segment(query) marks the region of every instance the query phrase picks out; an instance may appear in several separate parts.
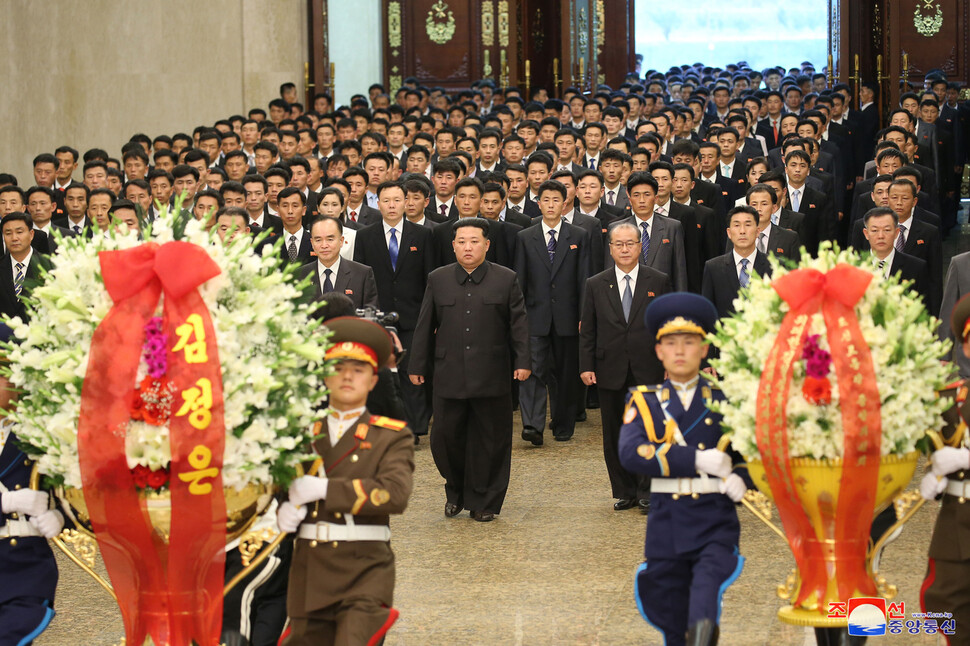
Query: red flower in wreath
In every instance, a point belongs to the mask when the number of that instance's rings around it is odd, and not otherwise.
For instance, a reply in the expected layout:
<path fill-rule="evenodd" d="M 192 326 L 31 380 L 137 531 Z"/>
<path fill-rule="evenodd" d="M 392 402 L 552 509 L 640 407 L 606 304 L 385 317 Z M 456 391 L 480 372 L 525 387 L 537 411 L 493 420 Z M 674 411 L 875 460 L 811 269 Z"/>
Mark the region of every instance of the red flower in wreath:
<path fill-rule="evenodd" d="M 807 376 L 802 387 L 802 393 L 806 400 L 815 405 L 826 405 L 830 403 L 832 398 L 831 388 L 831 384 L 829 380 L 825 378 L 819 378 Z"/>
<path fill-rule="evenodd" d="M 151 472 L 148 468 L 142 465 L 137 466 L 131 470 L 136 487 L 142 489 L 148 486 L 149 477 Z"/>
<path fill-rule="evenodd" d="M 154 426 L 163 426 L 168 423 L 175 390 L 173 383 L 166 379 L 156 379 L 149 376 L 143 379 L 138 389 L 133 391 L 130 408 L 131 414 L 131 419 L 144 422 Z"/>
<path fill-rule="evenodd" d="M 148 486 L 156 490 L 159 490 L 169 482 L 169 473 L 167 469 L 162 469 L 153 471 L 148 474 L 147 481 Z"/>

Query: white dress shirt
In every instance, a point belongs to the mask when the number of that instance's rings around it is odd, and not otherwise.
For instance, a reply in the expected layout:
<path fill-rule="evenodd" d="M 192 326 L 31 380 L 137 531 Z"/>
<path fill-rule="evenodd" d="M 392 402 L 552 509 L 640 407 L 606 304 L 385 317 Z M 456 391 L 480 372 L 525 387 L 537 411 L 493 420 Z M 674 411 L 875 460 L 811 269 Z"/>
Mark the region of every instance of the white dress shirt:
<path fill-rule="evenodd" d="M 561 214 L 561 220 L 568 224 L 572 224 L 574 216 L 575 209 L 570 209 L 569 211 Z"/>
<path fill-rule="evenodd" d="M 396 238 L 399 250 L 399 257 L 401 254 L 403 249 L 401 242 L 404 224 L 404 218 L 393 227 L 396 231 Z M 386 221 L 382 220 L 382 225 L 384 229 L 384 233 L 385 241 L 389 249 L 390 239 L 390 232 L 392 228 Z"/>
<path fill-rule="evenodd" d="M 444 216 L 447 217 L 450 213 L 452 205 L 454 201 L 454 194 L 449 199 L 445 201 L 441 201 L 436 195 L 434 200 L 435 210 L 435 214 L 441 215 L 441 206 L 446 206 Z"/>
<path fill-rule="evenodd" d="M 645 219 L 638 218 L 640 217 L 635 215 L 634 222 L 635 226 L 637 227 L 640 233 L 642 239 L 643 228 L 642 226 L 645 222 L 647 225 L 647 232 L 652 242 L 653 237 L 653 233 L 652 228 L 653 228 L 654 220 L 653 213 L 651 213 L 649 218 Z"/>
<path fill-rule="evenodd" d="M 667 200 L 664 204 L 655 204 L 654 211 L 655 213 L 659 213 L 660 215 L 669 217 L 670 213 L 670 201 L 669 196 Z"/>
<path fill-rule="evenodd" d="M 615 273 L 621 299 L 626 287 L 625 277 L 629 274 L 631 293 L 635 294 L 637 281 L 639 270 L 639 264 L 638 262 L 628 274 L 623 272 L 618 267 L 614 266 Z"/>
<path fill-rule="evenodd" d="M 33 251 L 32 247 L 28 246 L 28 255 L 21 261 L 17 261 L 11 254 L 11 260 L 12 276 L 15 280 L 17 275 L 17 270 L 16 266 L 19 262 L 23 264 L 23 268 L 24 276 L 26 276 L 26 272 L 29 265 L 32 257 Z"/>
<path fill-rule="evenodd" d="M 339 253 L 332 266 L 328 267 L 324 265 L 323 261 L 318 258 L 317 265 L 319 280 L 322 289 L 326 278 L 325 272 L 328 268 L 331 270 L 330 278 L 332 283 L 335 283 L 336 277 L 339 270 L 341 259 Z"/>
<path fill-rule="evenodd" d="M 699 376 L 697 376 L 685 383 L 677 382 L 671 379 L 670 381 L 684 408 L 688 409 L 692 402 L 699 380 Z"/>
<path fill-rule="evenodd" d="M 524 196 L 520 202 L 514 202 L 509 200 L 507 204 L 507 208 L 518 207 L 520 212 L 525 215 L 526 198 Z"/>
<path fill-rule="evenodd" d="M 547 246 L 549 242 L 549 232 L 554 230 L 556 234 L 555 237 L 557 244 L 557 246 L 560 241 L 560 237 L 562 226 L 562 220 L 560 219 L 555 227 L 551 228 L 543 221 L 541 226 L 542 226 L 544 241 Z"/>
<path fill-rule="evenodd" d="M 894 259 L 896 250 L 892 246 L 889 253 L 883 261 L 882 261 L 872 252 L 872 258 L 873 264 L 876 270 L 881 271 L 882 276 L 885 280 L 889 277 Z M 885 262 L 881 270 L 879 270 L 879 263 L 881 262 Z"/>
<path fill-rule="evenodd" d="M 735 247 L 735 249 L 732 253 L 733 255 L 736 273 L 740 282 L 741 266 L 741 261 L 745 259 L 748 260 L 748 265 L 747 270 L 750 278 L 753 274 L 753 266 L 757 253 L 757 249 L 753 250 L 749 256 L 745 257 L 738 254 Z"/>
<path fill-rule="evenodd" d="M 284 229 L 283 233 L 284 241 L 283 245 L 285 250 L 288 250 L 291 239 L 295 237 L 295 245 L 298 252 L 301 246 L 303 237 L 305 231 L 301 226 L 297 231 L 292 233 Z"/>

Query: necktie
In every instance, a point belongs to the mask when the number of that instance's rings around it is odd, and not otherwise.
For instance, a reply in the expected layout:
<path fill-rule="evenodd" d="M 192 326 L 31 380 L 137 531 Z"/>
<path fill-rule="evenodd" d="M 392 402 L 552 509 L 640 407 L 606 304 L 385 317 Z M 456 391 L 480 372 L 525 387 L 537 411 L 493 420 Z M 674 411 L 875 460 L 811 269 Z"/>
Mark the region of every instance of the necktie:
<path fill-rule="evenodd" d="M 441 204 L 439 208 L 441 216 L 444 218 L 447 218 L 447 212 L 448 208 L 446 204 Z"/>
<path fill-rule="evenodd" d="M 14 280 L 15 293 L 19 296 L 22 290 L 22 285 L 24 278 L 24 264 L 18 261 L 15 266 L 16 266 L 16 274 Z"/>
<path fill-rule="evenodd" d="M 662 207 L 657 207 L 656 211 L 655 209 L 655 214 L 663 216 L 667 215 L 666 214 L 666 210 Z"/>
<path fill-rule="evenodd" d="M 895 241 L 894 246 L 897 251 L 903 252 L 906 241 L 906 233 L 907 227 L 904 225 L 899 225 L 899 233 Z"/>
<path fill-rule="evenodd" d="M 750 280 L 750 275 L 747 268 L 748 268 L 749 260 L 745 258 L 740 261 L 741 269 L 739 275 L 739 282 L 742 288 L 746 288 L 749 284 Z"/>
<path fill-rule="evenodd" d="M 334 288 L 331 278 L 333 272 L 331 268 L 326 268 L 324 274 L 325 272 L 325 278 L 322 290 L 323 293 L 333 292 Z"/>
<path fill-rule="evenodd" d="M 557 248 L 556 231 L 551 229 L 548 233 L 549 237 L 549 241 L 547 245 L 547 249 L 549 256 L 550 262 L 554 261 L 555 253 Z"/>
<path fill-rule="evenodd" d="M 650 241 L 650 237 L 647 223 L 641 223 L 642 232 L 641 239 L 641 258 L 643 263 L 646 264 Z"/>
<path fill-rule="evenodd" d="M 589 161 L 589 168 L 593 170 L 596 170 L 596 160 L 590 156 Z"/>
<path fill-rule="evenodd" d="M 778 129 L 777 120 L 772 120 L 772 124 L 774 140 L 776 143 L 778 139 Z"/>
<path fill-rule="evenodd" d="M 763 254 L 767 253 L 766 250 L 766 236 L 764 232 L 759 234 L 756 245 L 758 251 Z"/>
<path fill-rule="evenodd" d="M 615 191 L 609 191 L 608 194 L 608 201 L 609 205 L 615 205 Z"/>
<path fill-rule="evenodd" d="M 884 270 L 886 262 L 885 260 L 880 260 L 878 263 L 878 268 L 881 273 L 883 269 Z"/>
<path fill-rule="evenodd" d="M 631 313 L 633 296 L 631 286 L 631 277 L 625 274 L 624 279 L 626 284 L 622 296 L 621 303 L 625 321 L 629 322 Z"/>
<path fill-rule="evenodd" d="M 800 189 L 795 189 L 791 191 L 792 211 L 799 211 L 800 205 Z"/>
<path fill-rule="evenodd" d="M 569 223 L 570 225 L 569 219 L 566 217 L 564 216 L 561 218 L 564 223 L 568 225 Z"/>
<path fill-rule="evenodd" d="M 79 235 L 81 231 L 81 227 L 78 225 L 73 225 L 73 230 L 76 235 Z"/>
<path fill-rule="evenodd" d="M 517 205 L 513 204 L 511 207 L 512 210 L 516 212 L 520 213 L 522 212 L 520 207 Z"/>
<path fill-rule="evenodd" d="M 357 215 L 356 211 L 350 211 L 350 217 L 352 221 L 356 223 L 357 221 Z"/>
<path fill-rule="evenodd" d="M 388 248 L 392 267 L 395 271 L 398 258 L 399 247 L 395 228 L 390 228 L 390 236 Z"/>
<path fill-rule="evenodd" d="M 770 217 L 772 225 L 776 226 L 780 226 L 780 211 L 777 211 L 773 213 Z"/>
<path fill-rule="evenodd" d="M 298 251 L 296 245 L 296 235 L 291 235 L 288 246 L 288 253 L 290 261 L 294 261 L 297 259 Z"/>
<path fill-rule="evenodd" d="M 728 165 L 724 165 L 722 171 L 722 175 L 725 177 L 730 177 L 731 173 L 730 174 L 730 169 Z"/>

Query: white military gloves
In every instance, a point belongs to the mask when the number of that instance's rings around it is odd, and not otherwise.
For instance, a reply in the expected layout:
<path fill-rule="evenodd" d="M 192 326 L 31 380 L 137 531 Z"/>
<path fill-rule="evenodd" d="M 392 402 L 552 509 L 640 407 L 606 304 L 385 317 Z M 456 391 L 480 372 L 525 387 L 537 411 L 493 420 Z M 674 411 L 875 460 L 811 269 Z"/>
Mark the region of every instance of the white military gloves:
<path fill-rule="evenodd" d="M 944 491 L 947 485 L 947 478 L 939 478 L 930 472 L 921 479 L 919 488 L 921 496 L 926 500 L 932 500 Z"/>
<path fill-rule="evenodd" d="M 970 469 L 970 450 L 962 448 L 945 447 L 934 452 L 931 457 L 932 469 L 932 474 L 936 476 L 944 476 L 957 471 Z"/>
<path fill-rule="evenodd" d="M 0 497 L 0 511 L 7 514 L 16 513 L 23 514 L 29 516 L 39 516 L 43 514 L 47 511 L 49 504 L 49 497 L 47 492 L 27 489 L 4 492 Z"/>
<path fill-rule="evenodd" d="M 302 505 L 319 500 L 325 499 L 327 495 L 328 483 L 328 479 L 315 476 L 302 476 L 294 481 L 290 486 L 288 493 L 289 501 L 295 505 Z"/>
<path fill-rule="evenodd" d="M 51 539 L 60 534 L 64 526 L 64 518 L 60 511 L 56 510 L 49 510 L 39 515 L 33 516 L 29 519 L 29 523 L 46 539 Z"/>
<path fill-rule="evenodd" d="M 721 493 L 727 495 L 733 502 L 738 503 L 743 499 L 747 490 L 747 486 L 742 478 L 734 472 L 725 479 L 719 483 L 719 489 Z"/>
<path fill-rule="evenodd" d="M 732 473 L 732 466 L 730 456 L 724 452 L 717 449 L 696 450 L 695 461 L 695 467 L 697 471 L 721 478 L 727 478 Z"/>
<path fill-rule="evenodd" d="M 303 506 L 299 507 L 290 502 L 284 502 L 279 506 L 277 518 L 278 525 L 281 531 L 288 533 L 296 532 L 307 514 L 307 507 Z"/>

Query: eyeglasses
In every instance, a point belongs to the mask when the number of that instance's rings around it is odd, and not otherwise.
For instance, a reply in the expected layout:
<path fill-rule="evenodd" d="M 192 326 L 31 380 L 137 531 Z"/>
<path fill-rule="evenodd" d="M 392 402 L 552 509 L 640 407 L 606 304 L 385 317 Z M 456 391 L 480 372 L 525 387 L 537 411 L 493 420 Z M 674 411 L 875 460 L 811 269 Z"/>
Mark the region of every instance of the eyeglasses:
<path fill-rule="evenodd" d="M 619 249 L 630 249 L 640 245 L 640 242 L 611 242 L 610 245 Z"/>

